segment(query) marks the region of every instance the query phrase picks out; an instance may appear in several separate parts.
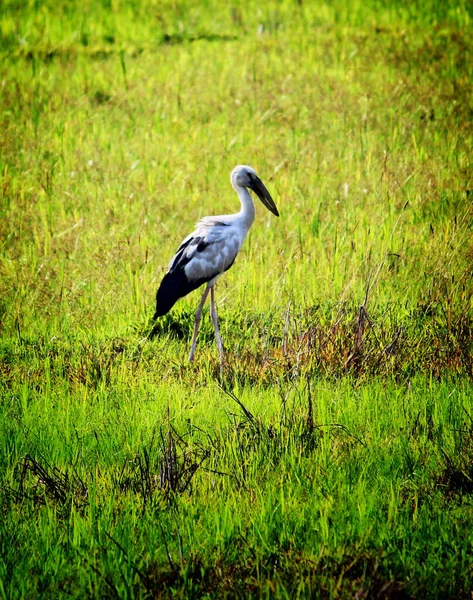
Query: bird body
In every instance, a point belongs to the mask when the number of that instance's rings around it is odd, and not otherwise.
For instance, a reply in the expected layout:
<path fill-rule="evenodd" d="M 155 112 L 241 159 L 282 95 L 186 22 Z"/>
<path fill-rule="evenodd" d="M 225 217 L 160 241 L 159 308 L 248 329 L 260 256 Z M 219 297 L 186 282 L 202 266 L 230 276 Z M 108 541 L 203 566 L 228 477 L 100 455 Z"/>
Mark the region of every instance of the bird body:
<path fill-rule="evenodd" d="M 196 230 L 183 241 L 169 265 L 168 271 L 164 278 L 157 295 L 157 306 L 154 318 L 164 315 L 170 310 L 177 300 L 204 284 L 209 283 L 231 267 L 242 245 L 248 230 L 242 227 L 235 214 L 215 217 L 204 217 L 197 225 Z"/>
<path fill-rule="evenodd" d="M 242 209 L 236 214 L 204 217 L 199 221 L 194 232 L 184 239 L 171 261 L 157 293 L 155 319 L 167 313 L 177 300 L 206 283 L 207 287 L 196 315 L 196 322 L 190 360 L 192 360 L 198 326 L 203 305 L 210 290 L 211 292 L 211 311 L 222 358 L 221 344 L 219 337 L 216 313 L 213 300 L 214 284 L 218 277 L 231 267 L 255 218 L 255 206 L 247 188 L 254 190 L 268 209 L 278 216 L 277 208 L 264 185 L 251 167 L 237 165 L 230 176 L 232 184 L 239 197 Z"/>

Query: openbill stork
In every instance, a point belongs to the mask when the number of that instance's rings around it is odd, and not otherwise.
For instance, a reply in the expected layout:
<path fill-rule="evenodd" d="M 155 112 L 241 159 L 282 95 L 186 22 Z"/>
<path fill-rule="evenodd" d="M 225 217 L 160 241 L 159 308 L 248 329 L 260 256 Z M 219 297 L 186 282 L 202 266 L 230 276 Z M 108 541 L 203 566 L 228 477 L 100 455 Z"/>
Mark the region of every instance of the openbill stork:
<path fill-rule="evenodd" d="M 255 218 L 255 207 L 248 189 L 256 193 L 262 202 L 274 215 L 279 216 L 277 208 L 269 192 L 252 167 L 238 164 L 231 173 L 231 182 L 241 202 L 241 210 L 235 214 L 203 217 L 198 223 L 194 232 L 184 239 L 173 258 L 157 292 L 154 319 L 167 314 L 177 301 L 202 285 L 207 284 L 196 312 L 193 335 L 189 360 L 193 361 L 196 347 L 197 334 L 204 304 L 210 291 L 211 313 L 221 365 L 223 361 L 223 349 L 215 304 L 214 286 L 218 277 L 231 267 Z"/>

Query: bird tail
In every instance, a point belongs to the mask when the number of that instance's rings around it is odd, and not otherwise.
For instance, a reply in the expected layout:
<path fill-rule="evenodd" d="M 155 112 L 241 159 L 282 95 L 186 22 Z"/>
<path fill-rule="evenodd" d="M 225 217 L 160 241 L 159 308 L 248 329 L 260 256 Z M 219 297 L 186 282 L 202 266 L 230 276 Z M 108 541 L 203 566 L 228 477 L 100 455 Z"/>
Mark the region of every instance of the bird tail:
<path fill-rule="evenodd" d="M 199 281 L 189 282 L 182 268 L 175 271 L 166 273 L 157 292 L 156 299 L 156 310 L 153 319 L 156 319 L 168 313 L 177 301 L 204 283 L 203 281 Z"/>
<path fill-rule="evenodd" d="M 170 273 L 169 272 L 164 276 L 156 295 L 156 310 L 153 319 L 155 319 L 168 313 L 177 301 L 182 295 L 180 292 L 181 287 L 179 274 L 178 272 Z"/>

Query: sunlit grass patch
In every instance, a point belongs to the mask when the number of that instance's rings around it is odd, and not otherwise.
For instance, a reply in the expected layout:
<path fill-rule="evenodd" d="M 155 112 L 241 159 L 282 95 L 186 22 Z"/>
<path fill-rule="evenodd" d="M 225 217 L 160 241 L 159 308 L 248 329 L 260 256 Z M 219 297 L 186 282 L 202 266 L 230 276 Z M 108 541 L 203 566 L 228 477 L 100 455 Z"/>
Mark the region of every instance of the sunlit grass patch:
<path fill-rule="evenodd" d="M 227 5 L 215 0 L 197 4 L 169 2 L 25 3 L 6 0 L 1 6 L 0 222 L 0 597 L 80 597 L 470 598 L 473 587 L 471 516 L 472 492 L 473 239 L 472 186 L 472 12 L 468 2 L 267 2 Z M 260 210 L 234 267 L 218 281 L 217 302 L 226 356 L 221 370 L 211 322 L 205 309 L 194 364 L 186 362 L 199 291 L 179 301 L 170 314 L 152 324 L 155 292 L 175 250 L 201 216 L 236 212 L 239 204 L 229 182 L 230 169 L 240 163 L 252 164 L 265 181 L 282 215 L 277 221 Z"/>

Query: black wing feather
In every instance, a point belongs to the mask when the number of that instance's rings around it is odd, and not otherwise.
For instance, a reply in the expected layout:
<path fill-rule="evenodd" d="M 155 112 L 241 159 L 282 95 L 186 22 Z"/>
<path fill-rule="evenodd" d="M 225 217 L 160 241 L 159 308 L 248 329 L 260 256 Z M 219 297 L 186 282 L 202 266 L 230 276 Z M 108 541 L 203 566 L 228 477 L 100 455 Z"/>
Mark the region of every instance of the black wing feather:
<path fill-rule="evenodd" d="M 189 254 L 185 251 L 193 247 L 196 247 L 196 251 L 201 252 L 211 244 L 204 238 L 200 236 L 196 236 L 191 238 L 183 243 L 179 248 L 169 268 L 169 272 L 173 272 L 178 269 L 182 269 L 189 263 L 193 256 L 193 252 Z"/>
<path fill-rule="evenodd" d="M 203 237 L 197 236 L 189 239 L 182 243 L 177 252 L 170 266 L 169 270 L 164 277 L 157 292 L 156 299 L 156 310 L 153 318 L 155 319 L 166 314 L 174 305 L 178 300 L 214 278 L 219 273 L 217 272 L 210 277 L 189 281 L 185 273 L 184 268 L 190 261 L 194 255 L 191 252 L 189 257 L 185 251 L 190 247 L 195 246 L 197 252 L 201 252 L 211 244 Z"/>
<path fill-rule="evenodd" d="M 176 302 L 181 298 L 185 296 L 213 278 L 217 273 L 210 278 L 200 279 L 189 281 L 187 278 L 183 269 L 182 269 L 167 272 L 161 283 L 156 296 L 156 310 L 153 319 L 157 318 L 164 315 L 169 312 Z"/>

